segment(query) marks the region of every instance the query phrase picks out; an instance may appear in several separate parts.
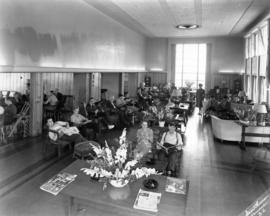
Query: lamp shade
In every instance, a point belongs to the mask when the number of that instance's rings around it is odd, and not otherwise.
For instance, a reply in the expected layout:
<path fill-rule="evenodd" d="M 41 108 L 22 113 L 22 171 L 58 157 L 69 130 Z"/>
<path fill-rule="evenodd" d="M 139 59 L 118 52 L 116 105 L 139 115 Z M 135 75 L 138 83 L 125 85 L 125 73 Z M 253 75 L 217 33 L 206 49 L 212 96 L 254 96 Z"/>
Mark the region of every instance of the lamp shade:
<path fill-rule="evenodd" d="M 258 113 L 267 113 L 267 110 L 265 105 L 263 104 L 255 104 L 254 106 L 254 110 Z"/>
<path fill-rule="evenodd" d="M 246 97 L 245 91 L 239 91 L 238 96 L 239 97 Z"/>

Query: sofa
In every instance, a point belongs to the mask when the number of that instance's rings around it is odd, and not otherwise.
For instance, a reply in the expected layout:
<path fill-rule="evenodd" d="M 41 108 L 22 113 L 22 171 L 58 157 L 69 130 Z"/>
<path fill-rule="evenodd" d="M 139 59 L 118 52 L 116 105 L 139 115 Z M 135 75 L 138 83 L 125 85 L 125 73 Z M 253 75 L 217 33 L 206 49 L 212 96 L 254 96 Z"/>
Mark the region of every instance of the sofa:
<path fill-rule="evenodd" d="M 242 126 L 236 123 L 235 120 L 224 120 L 217 117 L 218 116 L 211 115 L 212 130 L 213 132 L 214 137 L 219 139 L 222 141 L 234 141 L 239 142 L 241 141 L 242 127 Z M 266 127 L 260 126 L 248 126 L 246 129 L 246 133 L 247 133 L 270 134 L 270 126 L 264 126 Z M 249 136 L 245 137 L 245 142 L 260 143 L 270 143 L 270 137 L 258 137 Z"/>

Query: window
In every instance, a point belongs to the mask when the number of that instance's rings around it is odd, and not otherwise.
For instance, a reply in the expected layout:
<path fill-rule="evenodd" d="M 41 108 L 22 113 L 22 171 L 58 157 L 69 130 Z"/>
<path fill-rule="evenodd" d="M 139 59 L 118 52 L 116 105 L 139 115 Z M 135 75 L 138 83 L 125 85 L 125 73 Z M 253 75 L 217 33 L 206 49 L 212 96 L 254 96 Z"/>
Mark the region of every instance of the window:
<path fill-rule="evenodd" d="M 175 72 L 175 85 L 178 87 L 186 87 L 187 85 L 191 85 L 191 88 L 198 88 L 198 86 L 201 82 L 204 86 L 205 84 L 206 62 L 206 44 L 177 44 L 176 47 Z"/>
<path fill-rule="evenodd" d="M 245 89 L 249 98 L 253 100 L 256 103 L 266 102 L 270 103 L 267 97 L 267 84 L 266 80 L 267 68 L 267 60 L 268 56 L 267 54 L 268 40 L 269 30 L 268 25 L 268 21 L 261 26 L 257 27 L 250 35 L 246 36 L 245 43 L 245 59 L 246 57 L 245 66 L 245 72 L 246 76 Z"/>

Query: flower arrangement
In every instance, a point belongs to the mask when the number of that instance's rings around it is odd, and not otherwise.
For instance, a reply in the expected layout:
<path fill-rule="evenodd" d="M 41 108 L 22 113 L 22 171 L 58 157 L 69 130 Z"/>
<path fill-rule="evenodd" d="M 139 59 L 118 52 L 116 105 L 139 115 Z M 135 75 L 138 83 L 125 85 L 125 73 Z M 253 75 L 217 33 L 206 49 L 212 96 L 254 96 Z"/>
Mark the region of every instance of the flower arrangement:
<path fill-rule="evenodd" d="M 189 81 L 185 81 L 185 84 L 188 89 L 192 89 L 192 87 L 194 83 L 195 82 Z"/>
<path fill-rule="evenodd" d="M 156 170 L 152 168 L 140 167 L 139 159 L 135 158 L 130 160 L 128 158 L 128 143 L 126 137 L 126 129 L 124 129 L 119 139 L 119 145 L 118 149 L 114 152 L 108 145 L 105 141 L 105 147 L 103 148 L 92 146 L 97 156 L 92 160 L 87 162 L 90 164 L 90 168 L 82 168 L 81 170 L 88 175 L 92 177 L 99 177 L 104 183 L 104 188 L 108 187 L 107 186 L 107 182 L 117 182 L 121 185 L 124 185 L 131 181 L 133 181 L 142 177 L 145 176 L 147 177 L 152 174 L 157 174 Z"/>

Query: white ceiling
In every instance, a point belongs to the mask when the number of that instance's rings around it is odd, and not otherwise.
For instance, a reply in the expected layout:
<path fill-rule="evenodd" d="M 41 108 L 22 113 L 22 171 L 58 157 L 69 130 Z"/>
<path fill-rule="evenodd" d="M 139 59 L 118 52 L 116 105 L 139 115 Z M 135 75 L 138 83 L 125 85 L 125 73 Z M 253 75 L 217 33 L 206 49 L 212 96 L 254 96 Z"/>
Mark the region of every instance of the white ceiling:
<path fill-rule="evenodd" d="M 270 0 L 83 0 L 110 17 L 132 29 L 141 33 L 149 37 L 194 37 L 217 36 L 229 36 L 242 35 L 255 23 L 262 18 L 269 14 L 270 4 Z M 199 24 L 201 27 L 195 30 L 179 30 L 174 27 L 179 24 Z"/>

